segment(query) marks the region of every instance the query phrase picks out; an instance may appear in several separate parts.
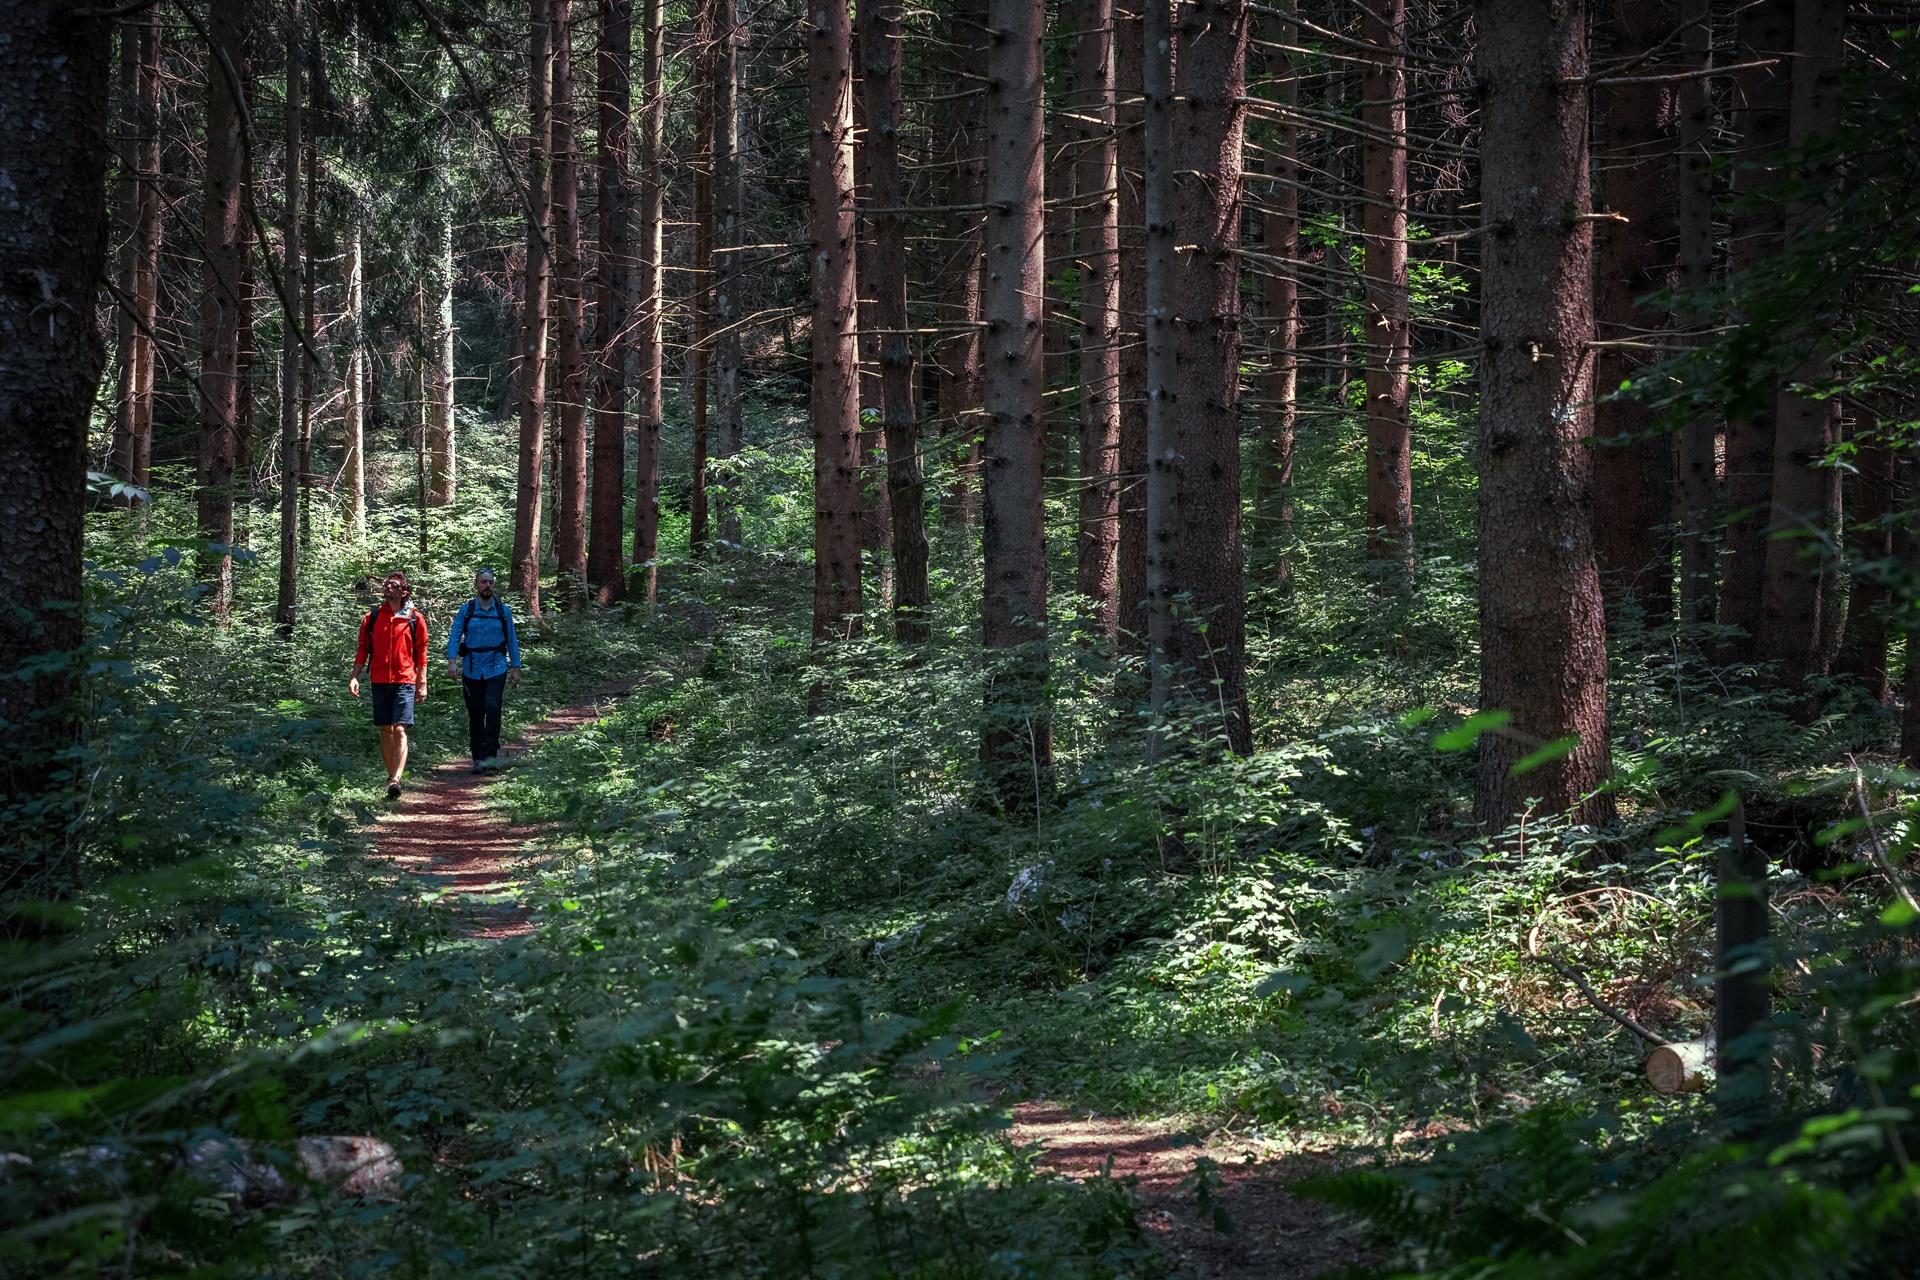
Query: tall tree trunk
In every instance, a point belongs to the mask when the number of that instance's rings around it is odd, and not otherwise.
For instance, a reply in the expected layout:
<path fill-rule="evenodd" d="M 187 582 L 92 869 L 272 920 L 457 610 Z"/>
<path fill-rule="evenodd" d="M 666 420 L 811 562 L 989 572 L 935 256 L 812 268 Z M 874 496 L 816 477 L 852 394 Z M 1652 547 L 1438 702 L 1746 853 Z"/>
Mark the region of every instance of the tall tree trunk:
<path fill-rule="evenodd" d="M 521 312 L 519 426 L 512 588 L 525 599 L 529 613 L 538 615 L 542 516 L 542 465 L 545 451 L 546 375 L 549 318 L 552 176 L 549 160 L 552 142 L 552 116 L 549 99 L 554 45 L 551 0 L 530 0 L 530 39 L 528 189 L 528 236 Z"/>
<path fill-rule="evenodd" d="M 127 114 L 126 134 L 120 151 L 122 218 L 127 239 L 122 253 L 116 348 L 117 369 L 113 458 L 114 474 L 127 483 L 144 490 L 150 486 L 154 376 L 156 357 L 153 339 L 157 310 L 157 275 L 162 226 L 159 174 L 157 23 L 149 12 L 121 28 L 121 74 Z"/>
<path fill-rule="evenodd" d="M 1680 286 L 1688 296 L 1678 318 L 1685 328 L 1697 332 L 1710 322 L 1707 309 L 1695 300 L 1710 286 L 1714 257 L 1713 188 L 1710 151 L 1714 114 L 1711 80 L 1702 73 L 1678 83 L 1680 165 L 1676 202 Z M 1696 412 L 1684 423 L 1679 440 L 1677 478 L 1678 535 L 1680 544 L 1680 618 L 1691 624 L 1709 623 L 1715 618 L 1716 590 L 1717 421 L 1710 413 Z M 1698 74 L 1713 66 L 1711 0 L 1681 0 L 1685 68 Z"/>
<path fill-rule="evenodd" d="M 343 515 L 349 537 L 357 542 L 366 536 L 365 407 L 364 391 L 366 358 L 362 311 L 362 228 L 357 207 L 349 212 L 342 269 L 345 301 L 342 322 L 346 344 L 343 379 Z"/>
<path fill-rule="evenodd" d="M 582 239 L 579 214 L 576 112 L 572 87 L 573 37 L 573 0 L 552 0 L 555 46 L 551 108 L 553 123 L 554 286 L 556 309 L 556 390 L 559 397 L 558 426 L 557 506 L 555 536 L 557 566 L 564 596 L 574 606 L 585 600 L 587 579 L 586 550 L 587 450 Z"/>
<path fill-rule="evenodd" d="M 637 437 L 635 467 L 636 514 L 632 558 L 640 573 L 642 597 L 650 604 L 656 599 L 657 573 L 659 453 L 663 389 L 663 166 L 664 84 L 662 72 L 664 31 L 661 0 L 642 0 L 642 92 L 640 138 L 638 277 L 635 292 L 638 301 L 635 349 Z"/>
<path fill-rule="evenodd" d="M 1826 672 L 1822 612 L 1843 609 L 1843 598 L 1822 600 L 1822 578 L 1831 557 L 1840 472 L 1823 464 L 1837 437 L 1839 400 L 1813 398 L 1782 388 L 1775 405 L 1771 505 L 1761 617 L 1761 654 L 1777 662 L 1784 686 L 1804 694 L 1806 680 Z M 1793 53 L 1789 142 L 1798 152 L 1832 132 L 1838 107 L 1837 80 L 1844 53 L 1845 0 L 1797 0 Z M 1831 161 L 1815 159 L 1797 177 L 1799 191 L 1788 214 L 1788 236 L 1814 232 L 1826 215 L 1826 196 L 1836 178 Z M 1816 323 L 1789 335 L 1805 352 L 1789 376 L 1789 384 L 1819 386 L 1831 377 L 1832 360 L 1826 337 Z M 1810 698 L 1799 705 L 1808 717 L 1818 709 Z"/>
<path fill-rule="evenodd" d="M 280 373 L 280 496 L 276 632 L 282 640 L 292 640 L 297 614 L 298 572 L 298 511 L 300 492 L 300 382 L 304 342 L 297 315 L 283 316 Z M 286 86 L 284 126 L 282 277 L 288 299 L 302 299 L 305 256 L 301 246 L 304 185 L 301 164 L 306 142 L 303 121 L 303 18 L 301 0 L 289 0 L 286 12 Z"/>
<path fill-rule="evenodd" d="M 738 0 L 715 0 L 714 148 L 715 252 L 714 281 L 714 389 L 719 421 L 714 451 L 718 514 L 718 536 L 724 547 L 739 548 L 743 535 L 738 499 L 737 457 L 744 444 L 743 395 L 741 380 L 741 252 L 744 246 L 744 170 L 741 154 L 740 46 L 746 34 Z"/>
<path fill-rule="evenodd" d="M 621 560 L 624 507 L 627 355 L 629 346 L 631 194 L 628 171 L 631 125 L 632 0 L 607 0 L 601 7 L 598 40 L 598 254 L 592 490 L 587 572 L 600 604 L 611 604 L 625 596 L 626 582 Z"/>
<path fill-rule="evenodd" d="M 689 550 L 696 557 L 706 554 L 709 534 L 709 502 L 708 483 L 709 427 L 710 319 L 714 209 L 713 178 L 715 115 L 713 98 L 715 22 L 715 7 L 729 0 L 697 0 L 693 84 L 694 103 L 693 260 L 689 296 L 690 324 L 689 369 L 691 410 L 692 461 Z"/>
<path fill-rule="evenodd" d="M 1148 636 L 1146 510 L 1147 434 L 1146 240 L 1143 195 L 1145 109 L 1143 105 L 1143 4 L 1172 0 L 1121 0 L 1115 11 L 1115 33 L 1118 211 L 1120 255 L 1119 417 L 1116 462 L 1116 582 L 1113 615 L 1121 650 L 1135 654 L 1146 652 Z M 1121 696 L 1130 701 L 1140 692 L 1122 683 Z"/>
<path fill-rule="evenodd" d="M 1642 300 L 1672 287 L 1676 278 L 1668 247 L 1676 231 L 1673 198 L 1677 83 L 1649 80 L 1608 87 L 1605 112 L 1609 156 L 1602 168 L 1602 206 L 1615 219 L 1596 225 L 1596 312 L 1597 336 L 1608 341 L 1648 341 L 1666 326 L 1664 305 Z M 1646 402 L 1606 396 L 1651 363 L 1631 349 L 1604 346 L 1594 353 L 1597 390 L 1603 395 L 1594 408 L 1594 489 L 1607 498 L 1596 505 L 1595 550 L 1605 600 L 1638 607 L 1651 626 L 1662 626 L 1672 617 L 1671 525 L 1673 492 L 1673 443 Z M 1675 70 L 1665 62 L 1652 63 L 1675 27 L 1672 0 L 1612 0 L 1613 56 L 1642 76 Z"/>
<path fill-rule="evenodd" d="M 1592 541 L 1591 428 L 1592 249 L 1588 178 L 1586 15 L 1583 0 L 1479 0 L 1476 6 L 1482 99 L 1482 205 L 1487 232 L 1482 276 L 1483 360 L 1479 450 L 1478 534 L 1481 562 L 1500 571 L 1481 576 L 1481 708 L 1511 713 L 1511 730 L 1481 737 L 1475 816 L 1488 831 L 1501 832 L 1530 809 L 1545 814 L 1573 810 L 1578 821 L 1601 822 L 1612 816 L 1611 796 L 1593 793 L 1609 772 L 1605 624 Z M 1517 776 L 1513 766 L 1538 746 L 1577 737 L 1567 754 Z"/>
<path fill-rule="evenodd" d="M 822 0 L 813 6 L 814 25 L 808 39 L 809 128 L 812 284 L 812 372 L 810 399 L 815 500 L 812 636 L 817 644 L 854 632 L 862 610 L 860 577 L 858 439 L 859 431 L 855 196 L 853 177 L 852 78 L 851 32 L 847 0 Z"/>
<path fill-rule="evenodd" d="M 953 474 L 942 503 L 943 523 L 970 527 L 977 515 L 976 489 L 980 455 L 980 315 L 982 271 L 981 218 L 984 165 L 982 142 L 985 90 L 973 77 L 985 62 L 988 45 L 985 0 L 956 0 L 951 26 L 955 83 L 963 87 L 953 106 L 951 181 L 948 190 L 948 235 L 950 242 L 943 328 L 949 332 L 939 341 L 939 403 L 944 435 L 952 442 Z"/>
<path fill-rule="evenodd" d="M 1167 658 L 1173 625 L 1172 602 L 1178 591 L 1177 478 L 1172 470 L 1180 441 L 1176 405 L 1177 249 L 1175 213 L 1174 70 L 1176 59 L 1170 1 L 1146 0 L 1140 27 L 1142 107 L 1141 190 L 1144 360 L 1141 385 L 1146 398 L 1142 443 L 1143 584 L 1151 708 L 1157 713 L 1164 711 L 1174 689 Z M 1149 739 L 1149 752 L 1157 755 L 1163 742 L 1157 735 Z"/>
<path fill-rule="evenodd" d="M 1893 524 L 1896 452 L 1871 409 L 1856 402 L 1852 438 L 1857 449 L 1853 492 L 1846 509 L 1853 573 L 1848 628 L 1837 669 L 1875 702 L 1884 705 L 1890 695 L 1887 570 L 1895 553 Z"/>
<path fill-rule="evenodd" d="M 7 35 L 7 70 L 0 78 L 0 152 L 9 180 L 0 196 L 0 358 L 0 477 L 8 509 L 0 524 L 0 589 L 9 603 L 0 619 L 0 731 L 7 744 L 7 766 L 0 770 L 0 810 L 9 832 L 0 861 L 0 890 L 51 895 L 65 886 L 33 882 L 61 850 L 68 813 L 45 789 L 66 766 L 57 758 L 77 733 L 81 708 L 69 696 L 83 638 L 82 561 L 88 421 L 106 357 L 95 304 L 106 269 L 108 235 L 106 169 L 113 60 L 111 21 L 78 13 L 83 3 L 0 0 L 0 29 Z"/>
<path fill-rule="evenodd" d="M 1042 0 L 990 0 L 988 22 L 992 43 L 987 61 L 985 227 L 986 277 L 983 289 L 983 404 L 985 427 L 982 456 L 983 640 L 990 660 L 981 753 L 996 793 L 1008 809 L 1030 808 L 1051 770 L 1051 727 L 1047 703 L 1047 576 L 1043 503 L 1044 169 L 1042 54 L 1046 14 Z"/>
<path fill-rule="evenodd" d="M 913 391 L 913 361 L 908 329 L 907 261 L 905 199 L 898 154 L 903 41 L 901 0 L 870 0 L 861 11 L 867 132 L 865 144 L 873 215 L 873 318 L 879 333 L 883 425 L 887 456 L 887 483 L 892 519 L 895 633 L 902 642 L 917 643 L 928 637 L 928 551 L 924 513 L 925 476 L 918 437 Z"/>
<path fill-rule="evenodd" d="M 1362 83 L 1364 300 L 1362 315 L 1368 445 L 1368 559 L 1382 568 L 1397 590 L 1407 590 L 1414 562 L 1409 401 L 1411 349 L 1408 272 L 1408 187 L 1406 35 L 1406 0 L 1377 0 L 1362 8 L 1361 39 L 1376 48 L 1368 54 Z"/>
<path fill-rule="evenodd" d="M 1238 420 L 1241 303 L 1240 270 L 1247 53 L 1250 21 L 1246 0 L 1193 0 L 1181 6 L 1178 115 L 1173 127 L 1173 219 L 1163 228 L 1148 210 L 1149 237 L 1178 233 L 1176 281 L 1172 290 L 1172 380 L 1159 383 L 1149 350 L 1149 395 L 1170 397 L 1171 447 L 1149 426 L 1149 589 L 1155 623 L 1153 705 L 1190 711 L 1237 754 L 1252 751 L 1245 682 L 1245 609 Z M 1165 323 L 1149 280 L 1150 324 Z"/>
<path fill-rule="evenodd" d="M 240 349 L 244 309 L 243 281 L 248 241 L 244 212 L 243 116 L 236 96 L 246 77 L 245 31 L 247 16 L 244 0 L 211 0 L 207 20 L 209 38 L 203 235 L 205 270 L 200 377 L 196 518 L 201 544 L 196 574 L 209 585 L 211 607 L 216 616 L 224 618 L 231 602 L 233 580 L 234 488 L 241 448 L 243 391 Z"/>
<path fill-rule="evenodd" d="M 1095 625 L 1108 637 L 1114 636 L 1118 524 L 1118 459 L 1120 424 L 1120 265 L 1113 0 L 1081 0 L 1076 17 L 1074 136 L 1078 214 L 1076 254 L 1082 277 L 1080 292 L 1080 370 L 1083 392 L 1079 447 L 1081 476 L 1076 555 L 1076 587 Z"/>
<path fill-rule="evenodd" d="M 1777 193 L 1783 149 L 1788 142 L 1795 0 L 1757 0 L 1739 11 L 1736 62 L 1745 66 L 1733 74 L 1731 125 L 1738 138 L 1740 162 L 1732 168 L 1733 206 L 1729 269 L 1736 279 L 1760 268 L 1778 252 L 1783 224 Z M 1727 645 L 1726 657 L 1749 658 L 1758 654 L 1767 553 L 1774 438 L 1774 410 L 1771 404 L 1746 416 L 1727 420 L 1725 452 L 1728 554 L 1720 599 L 1720 622 L 1745 634 Z"/>
<path fill-rule="evenodd" d="M 320 113 L 317 108 L 305 112 L 304 207 L 301 328 L 304 338 L 300 361 L 300 415 L 298 460 L 299 482 L 299 544 L 304 551 L 312 542 L 312 497 L 314 482 L 312 462 L 315 362 L 309 354 L 318 333 L 316 322 L 318 221 L 318 177 L 319 165 L 318 122 Z M 306 59 L 314 65 L 316 79 L 323 68 L 318 46 L 310 42 Z"/>
<path fill-rule="evenodd" d="M 1260 482 L 1256 487 L 1264 518 L 1272 519 L 1282 550 L 1274 566 L 1274 580 L 1284 591 L 1292 586 L 1291 548 L 1294 517 L 1294 460 L 1298 407 L 1299 342 L 1302 330 L 1300 302 L 1299 129 L 1294 117 L 1298 99 L 1298 81 L 1290 54 L 1281 49 L 1268 53 L 1268 68 L 1280 94 L 1281 120 L 1273 135 L 1272 186 L 1264 215 L 1263 238 L 1270 261 L 1265 283 L 1265 308 L 1269 347 L 1263 390 L 1271 425 L 1263 435 Z M 1291 29 L 1287 29 L 1286 42 L 1293 43 Z"/>
<path fill-rule="evenodd" d="M 455 335 L 453 304 L 455 273 L 453 245 L 453 192 L 447 184 L 452 168 L 451 136 L 443 127 L 439 143 L 442 186 L 435 192 L 434 256 L 428 278 L 431 287 L 423 332 L 431 357 L 428 369 L 428 424 L 430 459 L 430 504 L 437 507 L 454 504 L 457 492 L 457 442 L 455 424 Z"/>

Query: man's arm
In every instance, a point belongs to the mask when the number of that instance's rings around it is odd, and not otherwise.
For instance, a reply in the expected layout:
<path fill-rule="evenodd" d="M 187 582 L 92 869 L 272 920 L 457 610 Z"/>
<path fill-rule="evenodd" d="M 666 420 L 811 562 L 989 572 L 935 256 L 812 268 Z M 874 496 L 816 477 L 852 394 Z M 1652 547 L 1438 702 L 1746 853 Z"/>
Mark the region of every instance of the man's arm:
<path fill-rule="evenodd" d="M 351 696 L 358 697 L 360 693 L 360 675 L 370 660 L 370 615 L 362 621 L 359 631 L 355 658 L 349 681 L 349 691 Z"/>

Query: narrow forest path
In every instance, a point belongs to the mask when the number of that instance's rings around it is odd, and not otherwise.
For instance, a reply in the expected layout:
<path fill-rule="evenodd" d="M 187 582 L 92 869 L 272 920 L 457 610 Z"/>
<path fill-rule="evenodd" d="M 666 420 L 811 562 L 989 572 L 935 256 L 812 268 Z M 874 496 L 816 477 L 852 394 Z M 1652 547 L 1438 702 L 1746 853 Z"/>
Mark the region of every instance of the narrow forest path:
<path fill-rule="evenodd" d="M 372 823 L 373 857 L 420 881 L 422 889 L 438 890 L 464 913 L 467 936 L 495 940 L 524 936 L 534 929 L 530 909 L 512 896 L 525 879 L 550 828 L 540 824 L 515 824 L 488 804 L 485 793 L 496 775 L 471 773 L 464 754 L 410 781 L 400 801 Z M 509 767 L 544 738 L 576 730 L 597 720 L 611 704 L 646 681 L 648 676 L 634 676 L 604 686 L 582 700 L 553 711 L 503 745 L 502 755 Z"/>
<path fill-rule="evenodd" d="M 1040 1145 L 1040 1167 L 1081 1180 L 1109 1175 L 1136 1188 L 1138 1227 L 1160 1252 L 1177 1280 L 1306 1280 L 1370 1261 L 1374 1252 L 1327 1206 L 1290 1195 L 1286 1184 L 1303 1177 L 1335 1171 L 1341 1162 L 1333 1153 L 1291 1152 L 1277 1157 L 1257 1142 L 1197 1132 L 1174 1121 L 1110 1118 L 1050 1102 L 1025 1102 L 1014 1107 L 1012 1137 L 1018 1145 Z M 1203 1159 L 1211 1162 L 1204 1180 L 1195 1177 Z"/>

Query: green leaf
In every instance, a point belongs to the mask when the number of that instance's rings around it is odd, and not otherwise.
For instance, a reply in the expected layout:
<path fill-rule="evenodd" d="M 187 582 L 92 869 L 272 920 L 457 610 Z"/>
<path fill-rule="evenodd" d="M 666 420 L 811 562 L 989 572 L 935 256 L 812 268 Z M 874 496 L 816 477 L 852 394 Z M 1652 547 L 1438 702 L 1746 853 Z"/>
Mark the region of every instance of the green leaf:
<path fill-rule="evenodd" d="M 1898 898 L 1880 913 L 1880 923 L 1891 928 L 1901 928 L 1920 918 L 1920 914 L 1906 898 Z"/>
<path fill-rule="evenodd" d="M 1472 748 L 1482 734 L 1505 727 L 1512 719 L 1512 713 L 1501 710 L 1476 713 L 1454 728 L 1439 735 L 1432 742 L 1433 749 L 1441 751 L 1460 751 Z"/>
<path fill-rule="evenodd" d="M 1511 776 L 1520 776 L 1548 763 L 1563 758 L 1578 746 L 1580 739 L 1578 735 L 1568 735 L 1548 743 L 1524 756 L 1511 767 Z"/>

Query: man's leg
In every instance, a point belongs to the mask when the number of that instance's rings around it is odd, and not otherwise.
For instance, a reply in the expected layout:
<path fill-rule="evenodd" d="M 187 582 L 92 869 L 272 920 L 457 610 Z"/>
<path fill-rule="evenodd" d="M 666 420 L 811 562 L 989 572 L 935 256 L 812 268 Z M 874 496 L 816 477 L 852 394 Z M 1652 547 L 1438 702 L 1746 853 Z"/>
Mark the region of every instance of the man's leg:
<path fill-rule="evenodd" d="M 387 770 L 389 784 L 397 782 L 404 764 L 404 742 L 403 731 L 399 725 L 382 725 L 380 729 L 380 742 L 382 758 Z"/>
<path fill-rule="evenodd" d="M 492 754 L 488 749 L 486 726 L 486 681 L 463 676 L 462 681 L 463 700 L 469 720 L 469 741 L 472 763 L 476 768 Z"/>
<path fill-rule="evenodd" d="M 392 774 L 392 781 L 397 783 L 405 770 L 408 751 L 408 728 L 404 725 L 396 725 L 391 727 L 395 736 L 395 762 Z"/>
<path fill-rule="evenodd" d="M 483 735 L 484 739 L 485 758 L 497 761 L 500 750 L 500 738 L 502 723 L 504 694 L 507 678 L 506 673 L 501 674 L 481 683 L 483 687 L 482 698 L 484 713 Z"/>

